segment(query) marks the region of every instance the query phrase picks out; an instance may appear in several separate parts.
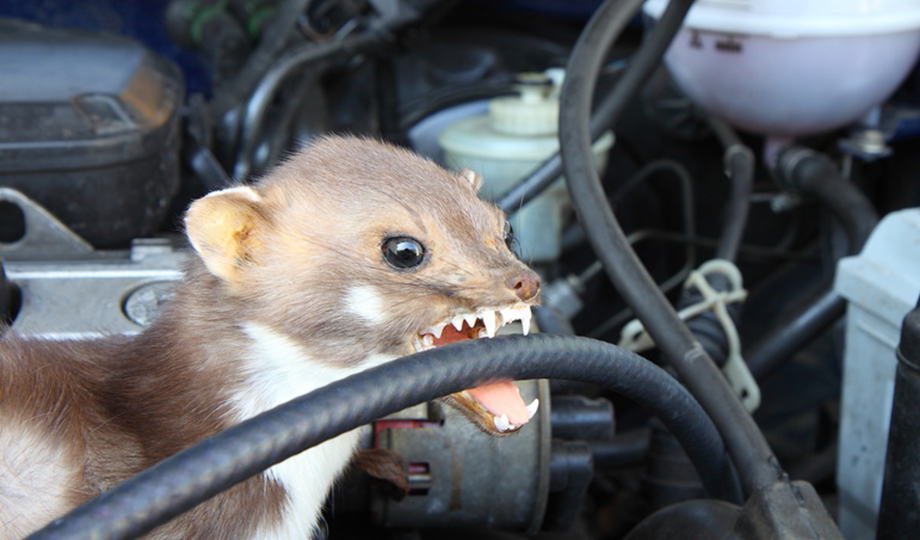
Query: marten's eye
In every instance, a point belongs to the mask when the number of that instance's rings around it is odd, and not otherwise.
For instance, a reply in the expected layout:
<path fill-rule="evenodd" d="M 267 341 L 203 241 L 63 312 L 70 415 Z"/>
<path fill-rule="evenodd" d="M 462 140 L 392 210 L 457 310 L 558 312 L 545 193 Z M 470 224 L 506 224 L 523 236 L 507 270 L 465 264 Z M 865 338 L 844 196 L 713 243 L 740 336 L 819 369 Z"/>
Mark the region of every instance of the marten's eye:
<path fill-rule="evenodd" d="M 506 245 L 511 249 L 514 242 L 514 233 L 512 225 L 509 221 L 505 221 L 503 228 L 503 239 Z"/>
<path fill-rule="evenodd" d="M 415 267 L 423 262 L 425 255 L 425 247 L 416 239 L 409 237 L 394 237 L 385 239 L 381 247 L 385 258 L 390 265 L 397 269 L 407 269 Z"/>

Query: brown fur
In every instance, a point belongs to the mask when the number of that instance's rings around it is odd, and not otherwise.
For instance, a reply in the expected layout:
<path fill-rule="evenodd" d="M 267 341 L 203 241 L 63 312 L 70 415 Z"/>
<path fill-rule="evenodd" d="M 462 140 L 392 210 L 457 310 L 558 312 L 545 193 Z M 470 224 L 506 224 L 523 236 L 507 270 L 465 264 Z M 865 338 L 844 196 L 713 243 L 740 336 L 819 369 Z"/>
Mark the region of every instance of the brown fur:
<path fill-rule="evenodd" d="M 76 471 L 67 506 L 76 506 L 171 455 L 236 423 L 224 403 L 238 382 L 233 375 L 234 346 L 243 347 L 240 337 L 214 320 L 201 320 L 189 307 L 204 300 L 198 288 L 185 285 L 155 327 L 135 340 L 116 339 L 82 343 L 48 342 L 21 339 L 13 336 L 4 339 L 0 366 L 0 379 L 6 383 L 0 391 L 0 419 L 4 424 L 15 417 L 30 424 L 46 438 L 65 449 L 66 468 Z M 251 515 L 279 518 L 284 492 L 260 475 L 224 493 L 157 530 L 154 538 L 228 538 L 245 536 L 256 524 Z M 210 364 L 202 374 L 195 371 L 219 358 L 228 359 L 227 365 Z M 195 334 L 214 337 L 205 344 L 194 338 Z M 221 514 L 222 520 L 205 518 Z"/>
<path fill-rule="evenodd" d="M 197 201 L 187 217 L 188 232 L 202 259 L 194 258 L 176 294 L 154 325 L 135 339 L 110 339 L 84 343 L 45 342 L 8 336 L 0 342 L 0 430 L 25 429 L 42 442 L 35 452 L 60 455 L 61 505 L 72 508 L 159 461 L 237 422 L 230 400 L 244 385 L 242 353 L 250 342 L 240 325 L 254 322 L 287 337 L 315 360 L 334 366 L 360 366 L 371 354 L 398 357 L 411 353 L 411 337 L 421 329 L 458 311 L 520 303 L 522 297 L 506 282 L 512 274 L 531 273 L 502 243 L 503 213 L 476 200 L 473 176 L 452 174 L 407 152 L 367 140 L 329 137 L 292 157 L 249 190 L 223 192 Z M 151 538 L 246 538 L 259 524 L 282 520 L 286 493 L 283 487 L 262 474 L 227 491 L 153 532 Z M 385 237 L 410 235 L 424 242 L 429 256 L 420 267 L 397 272 L 385 262 L 380 246 Z M 344 308 L 346 291 L 357 285 L 370 285 L 387 301 L 380 324 L 364 320 Z M 11 538 L 39 527 L 49 518 L 23 509 L 20 523 L 0 527 L 0 538 Z M 26 452 L 7 457 L 0 445 L 0 478 L 25 479 Z M 539 293 L 537 286 L 524 301 L 535 303 Z M 15 514 L 16 509 L 0 509 L 0 519 Z M 4 487 L 0 481 L 0 503 L 4 500 Z"/>

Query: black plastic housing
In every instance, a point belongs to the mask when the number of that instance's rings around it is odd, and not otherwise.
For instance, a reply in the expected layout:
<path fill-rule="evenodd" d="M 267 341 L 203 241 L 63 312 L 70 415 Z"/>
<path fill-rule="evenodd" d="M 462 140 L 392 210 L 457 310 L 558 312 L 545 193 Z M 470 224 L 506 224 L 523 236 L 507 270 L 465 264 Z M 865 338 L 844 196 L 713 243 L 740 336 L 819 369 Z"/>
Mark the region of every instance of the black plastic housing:
<path fill-rule="evenodd" d="M 877 534 L 878 540 L 890 540 L 915 537 L 920 529 L 920 493 L 917 488 L 920 483 L 920 455 L 917 451 L 920 446 L 920 304 L 904 318 L 900 343 L 897 354 L 898 359 L 883 488 Z"/>
<path fill-rule="evenodd" d="M 54 29 L 14 19 L 0 19 L 0 185 L 14 188 L 35 200 L 97 248 L 126 247 L 132 238 L 149 235 L 157 231 L 179 186 L 179 111 L 184 95 L 182 74 L 175 65 L 131 40 L 107 34 L 68 29 Z"/>

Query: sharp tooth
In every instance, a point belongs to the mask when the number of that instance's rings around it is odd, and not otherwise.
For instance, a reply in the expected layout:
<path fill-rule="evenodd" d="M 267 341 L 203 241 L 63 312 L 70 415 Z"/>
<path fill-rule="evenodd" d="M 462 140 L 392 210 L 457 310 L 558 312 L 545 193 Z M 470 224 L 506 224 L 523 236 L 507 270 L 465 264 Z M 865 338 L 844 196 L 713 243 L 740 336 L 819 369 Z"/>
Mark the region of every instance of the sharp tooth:
<path fill-rule="evenodd" d="M 434 337 L 430 334 L 425 334 L 422 338 L 422 342 L 423 346 L 427 349 L 434 348 Z"/>
<path fill-rule="evenodd" d="M 498 311 L 502 315 L 503 325 L 507 324 L 519 318 L 516 314 L 516 308 L 505 308 Z"/>
<path fill-rule="evenodd" d="M 441 338 L 443 330 L 447 325 L 446 321 L 435 325 L 430 328 L 425 332 L 434 336 L 434 338 L 439 339 Z"/>
<path fill-rule="evenodd" d="M 412 345 L 415 350 L 415 352 L 421 352 L 423 349 L 421 341 L 418 335 L 414 336 L 413 335 L 412 344 Z"/>
<path fill-rule="evenodd" d="M 520 312 L 520 319 L 522 326 L 522 331 L 525 336 L 529 334 L 531 323 L 531 319 L 532 315 L 531 310 L 529 306 L 523 308 Z"/>
<path fill-rule="evenodd" d="M 481 318 L 482 319 L 487 333 L 489 338 L 491 338 L 495 336 L 498 325 L 496 319 L 497 313 L 493 311 L 487 311 L 482 313 Z"/>
<path fill-rule="evenodd" d="M 539 399 L 535 399 L 526 407 L 529 415 L 529 418 L 533 418 L 533 417 L 536 413 L 539 407 Z"/>
<path fill-rule="evenodd" d="M 475 314 L 468 314 L 463 316 L 464 319 L 470 328 L 472 329 L 476 322 L 479 317 Z"/>
<path fill-rule="evenodd" d="M 451 320 L 451 323 L 455 329 L 459 332 L 462 331 L 464 320 L 463 316 L 462 316 L 457 315 L 459 316 L 457 316 Z"/>
<path fill-rule="evenodd" d="M 501 432 L 507 431 L 511 429 L 510 422 L 506 413 L 501 416 L 494 416 L 493 422 L 497 430 Z"/>
<path fill-rule="evenodd" d="M 487 338 L 488 334 L 486 330 L 482 328 L 480 328 L 478 332 L 477 337 L 478 339 Z"/>

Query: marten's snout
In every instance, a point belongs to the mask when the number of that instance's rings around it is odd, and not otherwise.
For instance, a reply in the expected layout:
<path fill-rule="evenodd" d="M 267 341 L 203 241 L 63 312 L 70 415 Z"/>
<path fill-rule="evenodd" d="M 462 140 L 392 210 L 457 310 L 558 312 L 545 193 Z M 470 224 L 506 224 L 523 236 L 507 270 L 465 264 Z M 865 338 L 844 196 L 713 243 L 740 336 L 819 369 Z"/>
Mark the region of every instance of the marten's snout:
<path fill-rule="evenodd" d="M 505 284 L 510 289 L 523 301 L 528 301 L 536 297 L 540 291 L 540 278 L 536 273 L 528 269 L 513 272 L 507 278 Z"/>

